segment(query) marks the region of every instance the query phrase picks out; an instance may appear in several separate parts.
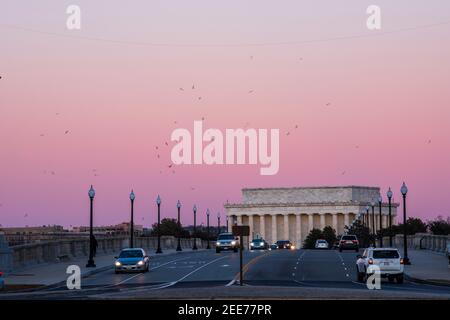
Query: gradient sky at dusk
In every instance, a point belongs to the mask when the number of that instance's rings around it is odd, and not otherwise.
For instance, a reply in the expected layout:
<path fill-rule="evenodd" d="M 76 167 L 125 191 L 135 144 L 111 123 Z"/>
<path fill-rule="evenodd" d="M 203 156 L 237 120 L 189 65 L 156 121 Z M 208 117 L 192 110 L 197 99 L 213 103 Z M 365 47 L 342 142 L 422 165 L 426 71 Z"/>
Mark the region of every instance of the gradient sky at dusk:
<path fill-rule="evenodd" d="M 162 197 L 162 216 L 176 217 L 176 200 L 182 201 L 183 223 L 192 223 L 192 207 L 195 202 L 199 209 L 199 221 L 204 222 L 206 209 L 223 212 L 223 202 L 240 202 L 242 187 L 274 187 L 336 185 L 359 185 L 380 186 L 384 196 L 389 186 L 393 188 L 395 201 L 400 201 L 400 185 L 405 180 L 409 188 L 409 214 L 426 219 L 450 215 L 450 1 L 235 1 L 134 1 L 126 7 L 122 1 L 9 1 L 1 0 L 0 20 L 0 224 L 7 226 L 56 224 L 67 225 L 88 225 L 88 189 L 92 183 L 97 192 L 95 203 L 95 224 L 116 224 L 129 218 L 129 193 L 133 187 L 136 194 L 136 223 L 147 225 L 155 221 L 157 194 Z M 175 166 L 170 169 L 171 132 L 178 127 L 192 129 L 193 121 L 203 118 L 205 128 L 280 128 L 280 170 L 276 176 L 260 176 L 259 166 Z M 382 12 L 382 30 L 369 32 L 366 27 L 366 8 L 372 4 L 380 5 Z M 78 4 L 82 11 L 82 30 L 66 30 L 66 6 Z"/>

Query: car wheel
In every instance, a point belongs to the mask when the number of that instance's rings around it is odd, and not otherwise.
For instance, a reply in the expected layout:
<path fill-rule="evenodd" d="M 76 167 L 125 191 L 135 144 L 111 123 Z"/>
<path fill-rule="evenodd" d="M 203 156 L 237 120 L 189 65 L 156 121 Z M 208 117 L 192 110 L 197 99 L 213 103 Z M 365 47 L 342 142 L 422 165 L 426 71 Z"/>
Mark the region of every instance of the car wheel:
<path fill-rule="evenodd" d="M 403 275 L 398 275 L 396 278 L 396 280 L 398 284 L 402 284 L 404 280 L 404 279 Z"/>
<path fill-rule="evenodd" d="M 394 277 L 392 276 L 388 276 L 388 281 L 391 283 L 395 282 L 394 281 Z"/>
<path fill-rule="evenodd" d="M 119 274 L 120 272 L 121 271 L 115 270 L 115 274 Z"/>
<path fill-rule="evenodd" d="M 233 252 L 237 253 L 235 252 L 238 252 L 238 250 L 239 249 L 235 248 L 234 247 Z"/>
<path fill-rule="evenodd" d="M 220 253 L 220 249 L 216 248 L 216 253 Z"/>
<path fill-rule="evenodd" d="M 342 252 L 342 248 L 339 248 L 339 252 Z"/>
<path fill-rule="evenodd" d="M 355 252 L 359 252 L 359 248 L 357 248 L 356 247 Z"/>

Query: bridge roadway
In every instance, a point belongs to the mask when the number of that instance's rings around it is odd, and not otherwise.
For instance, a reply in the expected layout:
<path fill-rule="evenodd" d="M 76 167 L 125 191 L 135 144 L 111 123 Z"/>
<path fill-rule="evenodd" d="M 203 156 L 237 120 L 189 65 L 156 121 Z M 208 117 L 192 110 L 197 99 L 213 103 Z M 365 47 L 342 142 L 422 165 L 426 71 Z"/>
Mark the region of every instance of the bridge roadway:
<path fill-rule="evenodd" d="M 87 299 L 92 298 L 105 299 L 148 298 L 206 298 L 217 297 L 280 298 L 401 298 L 427 298 L 450 299 L 450 287 L 414 283 L 407 280 L 402 284 L 390 283 L 383 279 L 380 290 L 368 290 L 365 284 L 356 282 L 355 266 L 356 252 L 305 250 L 244 251 L 244 287 L 238 286 L 239 262 L 239 254 L 231 252 L 216 253 L 212 250 L 155 257 L 151 259 L 150 272 L 142 273 L 115 274 L 112 268 L 82 279 L 82 290 L 68 290 L 64 285 L 28 292 L 0 294 L 0 299 Z"/>

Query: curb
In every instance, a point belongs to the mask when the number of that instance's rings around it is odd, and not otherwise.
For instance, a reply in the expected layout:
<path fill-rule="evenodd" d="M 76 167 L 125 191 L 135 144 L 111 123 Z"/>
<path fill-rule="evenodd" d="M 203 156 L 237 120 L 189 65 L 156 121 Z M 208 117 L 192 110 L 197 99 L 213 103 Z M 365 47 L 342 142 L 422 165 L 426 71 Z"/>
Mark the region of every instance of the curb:
<path fill-rule="evenodd" d="M 416 283 L 432 285 L 436 286 L 449 287 L 450 287 L 450 282 L 444 282 L 429 280 L 413 277 L 405 273 L 404 272 L 405 279 L 412 282 Z"/>

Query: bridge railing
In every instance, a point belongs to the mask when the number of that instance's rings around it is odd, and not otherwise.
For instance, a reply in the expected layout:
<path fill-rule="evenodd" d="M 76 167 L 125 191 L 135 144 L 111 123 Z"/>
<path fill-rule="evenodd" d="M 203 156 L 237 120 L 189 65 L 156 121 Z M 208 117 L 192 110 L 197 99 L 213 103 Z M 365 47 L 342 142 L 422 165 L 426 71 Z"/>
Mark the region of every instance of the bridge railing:
<path fill-rule="evenodd" d="M 85 238 L 56 240 L 8 247 L 3 244 L 3 250 L 0 250 L 0 270 L 5 271 L 9 271 L 26 266 L 43 263 L 54 263 L 66 260 L 74 259 L 80 257 L 87 257 L 89 254 L 89 237 L 83 237 Z M 118 254 L 121 249 L 129 246 L 129 237 L 123 236 L 117 237 L 97 237 L 98 246 L 96 251 L 96 255 L 112 254 Z M 156 250 L 157 246 L 157 237 L 135 237 L 134 247 L 141 247 L 147 250 Z M 178 243 L 178 238 L 171 236 L 161 236 L 161 247 L 163 250 L 176 248 Z M 185 249 L 192 248 L 194 240 L 193 238 L 185 238 L 181 240 L 181 247 Z M 207 248 L 207 241 L 196 238 L 196 244 L 199 249 Z M 211 247 L 214 248 L 215 242 L 210 242 Z"/>
<path fill-rule="evenodd" d="M 450 243 L 450 235 L 435 235 L 424 233 L 417 233 L 419 234 L 411 235 L 407 235 L 407 244 L 408 248 L 420 250 L 430 250 L 438 252 L 445 252 L 448 243 Z M 393 246 L 399 248 L 403 248 L 404 243 L 403 234 L 398 234 L 393 237 Z M 383 242 L 385 245 L 389 243 L 389 237 L 384 237 Z"/>

